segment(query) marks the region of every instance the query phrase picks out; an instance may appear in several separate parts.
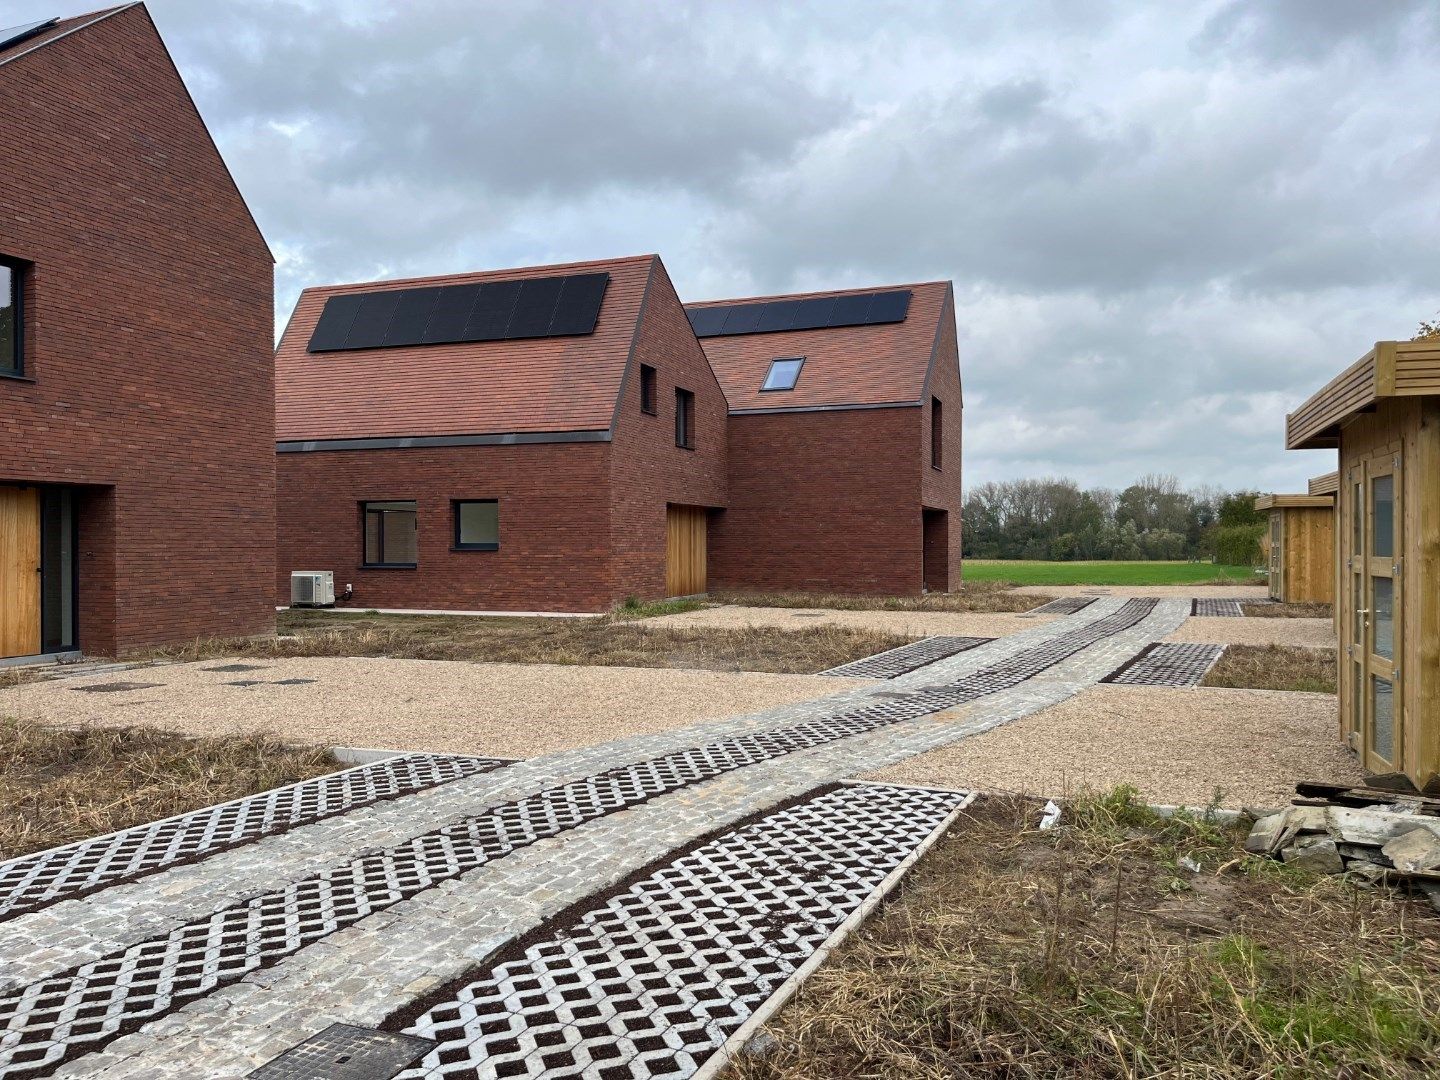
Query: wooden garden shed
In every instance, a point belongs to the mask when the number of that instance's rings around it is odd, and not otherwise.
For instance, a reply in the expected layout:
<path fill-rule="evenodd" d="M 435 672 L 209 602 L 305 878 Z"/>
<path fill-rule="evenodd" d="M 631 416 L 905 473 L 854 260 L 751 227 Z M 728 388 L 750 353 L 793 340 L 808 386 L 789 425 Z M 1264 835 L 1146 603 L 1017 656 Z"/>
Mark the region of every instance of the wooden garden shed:
<path fill-rule="evenodd" d="M 1440 787 L 1440 341 L 1380 342 L 1287 417 L 1288 449 L 1336 448 L 1339 452 L 1336 522 L 1341 579 L 1336 604 L 1341 731 L 1372 774 L 1401 773 L 1420 789 Z"/>
<path fill-rule="evenodd" d="M 1284 603 L 1334 603 L 1336 588 L 1336 562 L 1333 494 L 1267 494 L 1256 499 L 1256 510 L 1268 513 L 1268 545 L 1269 591 L 1271 598 Z"/>

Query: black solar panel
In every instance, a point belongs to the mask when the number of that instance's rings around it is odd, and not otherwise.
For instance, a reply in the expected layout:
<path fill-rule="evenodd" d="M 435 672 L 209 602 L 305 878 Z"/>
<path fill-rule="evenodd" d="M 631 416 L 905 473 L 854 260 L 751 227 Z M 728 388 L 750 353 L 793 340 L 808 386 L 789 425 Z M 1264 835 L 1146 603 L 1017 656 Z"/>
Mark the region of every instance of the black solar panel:
<path fill-rule="evenodd" d="M 414 345 L 423 343 L 426 330 L 435 310 L 440 292 L 440 287 L 403 290 L 393 318 L 384 336 L 382 344 L 387 347 Z"/>
<path fill-rule="evenodd" d="M 0 49 L 7 48 L 39 34 L 52 27 L 58 22 L 58 18 L 51 18 L 0 29 Z"/>
<path fill-rule="evenodd" d="M 910 290 L 887 291 L 836 296 L 717 305 L 687 309 L 693 332 L 699 337 L 723 336 L 902 322 L 907 317 L 912 295 Z"/>
<path fill-rule="evenodd" d="M 610 276 L 604 272 L 437 287 L 433 286 L 335 295 L 328 299 L 307 348 L 313 352 L 560 336 L 579 336 L 593 333 Z"/>

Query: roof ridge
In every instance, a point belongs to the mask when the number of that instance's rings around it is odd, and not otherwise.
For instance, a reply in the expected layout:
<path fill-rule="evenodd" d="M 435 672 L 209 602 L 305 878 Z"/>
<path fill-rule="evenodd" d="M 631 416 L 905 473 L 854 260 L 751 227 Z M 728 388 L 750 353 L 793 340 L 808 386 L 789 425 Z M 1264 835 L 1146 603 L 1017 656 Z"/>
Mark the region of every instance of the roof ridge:
<path fill-rule="evenodd" d="M 808 292 L 785 293 L 711 299 L 684 302 L 685 308 L 756 302 L 771 300 L 783 300 L 859 294 L 881 291 L 937 286 L 944 287 L 954 285 L 950 279 L 933 279 L 924 281 L 882 284 L 854 287 L 816 290 Z"/>
<path fill-rule="evenodd" d="M 343 281 L 303 286 L 302 293 L 359 286 L 378 286 L 401 285 L 432 282 L 442 279 L 460 279 L 482 275 L 521 273 L 542 270 L 559 270 L 583 267 L 636 263 L 660 258 L 656 252 L 607 258 L 473 270 L 461 270 L 452 272 L 404 277 Z"/>

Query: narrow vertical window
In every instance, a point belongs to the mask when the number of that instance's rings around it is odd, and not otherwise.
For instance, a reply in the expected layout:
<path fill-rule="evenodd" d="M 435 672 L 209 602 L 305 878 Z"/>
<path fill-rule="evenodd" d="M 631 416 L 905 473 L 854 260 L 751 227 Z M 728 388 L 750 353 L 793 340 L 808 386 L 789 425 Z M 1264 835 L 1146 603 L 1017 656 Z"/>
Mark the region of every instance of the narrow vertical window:
<path fill-rule="evenodd" d="M 931 428 L 930 439 L 931 467 L 938 470 L 942 468 L 943 448 L 943 409 L 942 402 L 937 398 L 932 396 L 931 403 Z"/>
<path fill-rule="evenodd" d="M 22 375 L 24 371 L 23 357 L 22 286 L 23 275 L 22 264 L 0 255 L 0 375 Z"/>
<path fill-rule="evenodd" d="M 676 445 L 681 448 L 694 449 L 694 394 L 687 390 L 677 388 L 675 393 L 676 397 Z"/>
<path fill-rule="evenodd" d="M 414 568 L 418 564 L 417 503 L 412 501 L 363 502 L 362 507 L 364 523 L 364 565 L 372 567 L 397 568 Z"/>
<path fill-rule="evenodd" d="M 640 369 L 641 412 L 651 415 L 658 415 L 657 376 L 656 369 L 652 366 L 641 364 Z"/>

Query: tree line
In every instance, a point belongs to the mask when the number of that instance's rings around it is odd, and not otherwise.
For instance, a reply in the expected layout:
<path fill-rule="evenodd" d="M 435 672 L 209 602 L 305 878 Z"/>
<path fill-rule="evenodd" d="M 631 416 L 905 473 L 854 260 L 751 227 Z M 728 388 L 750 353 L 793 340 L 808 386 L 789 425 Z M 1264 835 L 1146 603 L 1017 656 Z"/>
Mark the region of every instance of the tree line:
<path fill-rule="evenodd" d="M 969 492 L 963 504 L 963 548 L 965 557 L 984 559 L 1073 560 L 1167 560 L 1210 559 L 1230 565 L 1255 565 L 1261 560 L 1260 545 L 1265 528 L 1264 516 L 1254 509 L 1255 491 L 1229 491 L 1208 487 L 1182 489 L 1175 476 L 1151 474 L 1118 491 L 1106 488 L 1081 489 L 1074 481 L 1061 478 L 984 483 Z"/>

